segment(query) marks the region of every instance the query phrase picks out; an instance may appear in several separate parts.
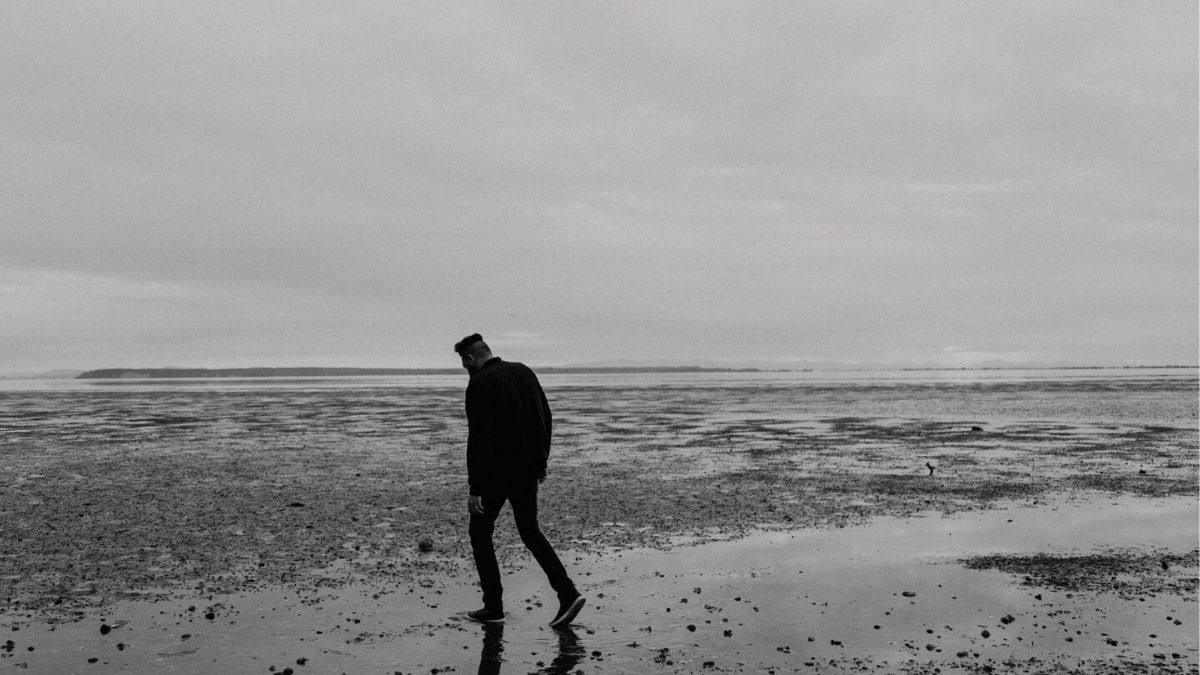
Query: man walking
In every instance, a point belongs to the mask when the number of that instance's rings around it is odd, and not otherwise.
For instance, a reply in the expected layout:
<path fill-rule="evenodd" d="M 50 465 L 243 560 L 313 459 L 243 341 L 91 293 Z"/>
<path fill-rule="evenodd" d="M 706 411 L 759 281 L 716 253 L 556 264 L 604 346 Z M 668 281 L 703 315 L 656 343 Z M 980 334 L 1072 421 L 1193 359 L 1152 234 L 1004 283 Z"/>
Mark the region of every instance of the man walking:
<path fill-rule="evenodd" d="M 578 614 L 585 602 L 551 546 L 539 528 L 537 520 L 537 489 L 545 475 L 550 446 L 552 420 L 550 408 L 536 375 L 522 363 L 506 362 L 495 356 L 479 334 L 472 334 L 453 346 L 471 377 L 466 392 L 466 412 L 468 420 L 467 458 L 469 491 L 470 538 L 483 594 L 484 608 L 466 613 L 468 618 L 483 624 L 504 621 L 501 578 L 492 540 L 495 521 L 506 500 L 510 503 L 520 538 L 544 571 L 559 600 L 559 609 L 549 625 L 556 628 L 567 626 Z"/>

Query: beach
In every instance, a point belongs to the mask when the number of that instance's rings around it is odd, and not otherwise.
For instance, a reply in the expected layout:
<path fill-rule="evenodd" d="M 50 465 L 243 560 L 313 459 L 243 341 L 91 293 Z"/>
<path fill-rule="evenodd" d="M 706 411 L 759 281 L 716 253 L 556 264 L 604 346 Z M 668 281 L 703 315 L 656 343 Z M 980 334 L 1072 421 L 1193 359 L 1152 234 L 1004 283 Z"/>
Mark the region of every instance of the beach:
<path fill-rule="evenodd" d="M 590 602 L 569 632 L 546 629 L 555 599 L 503 514 L 497 530 L 509 619 L 502 631 L 466 623 L 460 613 L 478 606 L 466 529 L 464 378 L 381 378 L 206 382 L 123 381 L 0 391 L 0 516 L 1 669 L 53 673 L 261 672 L 332 673 L 527 672 L 1197 672 L 1198 431 L 1196 369 L 796 375 L 770 373 L 543 377 L 556 419 L 549 475 L 541 490 L 541 524 Z"/>

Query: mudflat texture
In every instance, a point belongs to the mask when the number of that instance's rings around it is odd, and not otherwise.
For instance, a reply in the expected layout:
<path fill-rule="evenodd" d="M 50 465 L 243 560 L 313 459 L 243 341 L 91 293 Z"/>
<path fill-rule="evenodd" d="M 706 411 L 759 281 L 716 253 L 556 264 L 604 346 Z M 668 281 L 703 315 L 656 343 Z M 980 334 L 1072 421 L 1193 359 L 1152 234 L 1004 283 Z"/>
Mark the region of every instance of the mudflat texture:
<path fill-rule="evenodd" d="M 119 599 L 340 587 L 348 583 L 423 584 L 472 570 L 465 534 L 465 426 L 461 386 L 294 383 L 131 386 L 117 383 L 75 391 L 0 391 L 0 608 L 11 622 L 88 618 Z M 961 512 L 1016 502 L 1035 504 L 1104 494 L 1156 498 L 1197 497 L 1197 380 L 1192 370 L 1169 376 L 965 381 L 804 382 L 779 379 L 650 383 L 644 378 L 579 384 L 566 375 L 542 378 L 555 413 L 555 437 L 540 512 L 543 528 L 567 558 L 640 548 L 663 550 L 757 532 L 847 526 L 883 516 Z M 1133 552 L 1069 564 L 1035 557 L 995 558 L 971 562 L 1013 573 L 1014 583 L 1104 585 L 1103 577 L 1085 571 L 1097 565 L 1119 572 L 1122 561 L 1152 552 Z M 1195 595 L 1195 556 L 1146 558 L 1192 580 L 1163 579 L 1162 591 Z M 510 566 L 526 556 L 503 517 L 497 547 Z M 1062 569 L 1085 570 L 1064 578 Z"/>

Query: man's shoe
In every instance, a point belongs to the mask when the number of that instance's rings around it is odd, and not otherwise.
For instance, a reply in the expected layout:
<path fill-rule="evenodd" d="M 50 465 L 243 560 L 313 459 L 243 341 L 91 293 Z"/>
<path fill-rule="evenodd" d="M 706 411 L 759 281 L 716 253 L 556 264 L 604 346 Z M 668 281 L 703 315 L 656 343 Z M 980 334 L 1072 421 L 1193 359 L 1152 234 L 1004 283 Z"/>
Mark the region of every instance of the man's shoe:
<path fill-rule="evenodd" d="M 470 620 L 479 623 L 489 624 L 494 623 L 504 623 L 505 617 L 503 610 L 490 609 L 485 607 L 481 609 L 467 612 L 466 617 Z"/>
<path fill-rule="evenodd" d="M 585 603 L 585 599 L 581 594 L 577 594 L 573 599 L 561 602 L 558 612 L 548 626 L 556 628 L 567 626 L 579 613 Z"/>

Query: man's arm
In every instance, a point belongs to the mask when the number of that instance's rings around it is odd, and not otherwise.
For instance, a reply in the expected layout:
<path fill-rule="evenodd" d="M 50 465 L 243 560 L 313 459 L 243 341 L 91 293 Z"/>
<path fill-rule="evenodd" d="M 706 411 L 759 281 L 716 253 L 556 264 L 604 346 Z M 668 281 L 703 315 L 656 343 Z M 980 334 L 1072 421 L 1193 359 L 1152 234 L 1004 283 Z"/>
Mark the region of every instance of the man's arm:
<path fill-rule="evenodd" d="M 550 444 L 552 435 L 552 413 L 546 396 L 539 383 L 538 388 L 543 409 L 545 422 L 547 448 Z"/>
<path fill-rule="evenodd" d="M 542 451 L 540 466 L 537 476 L 539 482 L 544 481 L 546 476 L 546 472 L 552 437 L 552 413 L 546 396 L 536 376 L 537 375 L 533 375 L 533 382 L 538 394 L 541 406 L 541 414 L 545 436 L 545 445 Z"/>
<path fill-rule="evenodd" d="M 468 422 L 467 463 L 469 495 L 478 496 L 482 494 L 483 459 L 485 450 L 483 446 L 482 415 L 482 403 L 478 389 L 468 386 L 466 393 L 466 403 L 465 407 Z"/>

